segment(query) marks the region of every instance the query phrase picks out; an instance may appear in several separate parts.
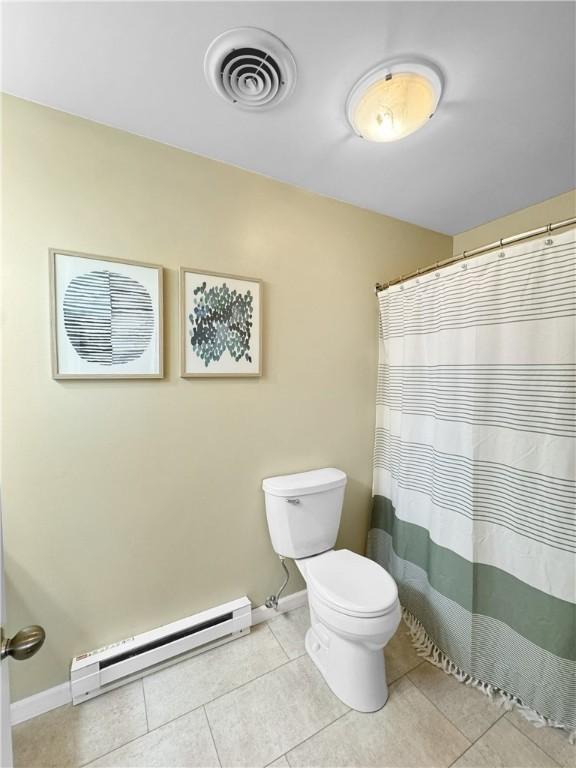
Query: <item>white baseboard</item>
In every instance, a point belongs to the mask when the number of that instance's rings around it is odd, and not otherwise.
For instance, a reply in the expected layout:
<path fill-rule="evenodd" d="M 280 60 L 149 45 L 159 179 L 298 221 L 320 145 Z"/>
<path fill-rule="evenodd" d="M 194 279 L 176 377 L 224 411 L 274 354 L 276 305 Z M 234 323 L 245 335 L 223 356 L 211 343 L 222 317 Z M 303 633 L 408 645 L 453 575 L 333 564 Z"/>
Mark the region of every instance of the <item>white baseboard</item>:
<path fill-rule="evenodd" d="M 71 697 L 70 684 L 67 682 L 40 692 L 31 696 L 12 703 L 10 708 L 11 712 L 11 722 L 13 726 L 71 702 Z"/>
<path fill-rule="evenodd" d="M 279 599 L 278 609 L 267 608 L 264 604 L 252 610 L 252 625 L 254 625 L 271 619 L 280 614 L 300 607 L 307 604 L 307 590 L 300 591 Z"/>
<path fill-rule="evenodd" d="M 70 683 L 66 682 L 15 702 L 11 703 L 11 722 L 13 726 L 64 705 L 71 703 Z M 307 601 L 307 590 L 303 590 L 279 599 L 279 604 L 276 610 L 262 605 L 252 610 L 251 617 L 251 626 L 272 619 L 278 615 L 305 605 Z"/>

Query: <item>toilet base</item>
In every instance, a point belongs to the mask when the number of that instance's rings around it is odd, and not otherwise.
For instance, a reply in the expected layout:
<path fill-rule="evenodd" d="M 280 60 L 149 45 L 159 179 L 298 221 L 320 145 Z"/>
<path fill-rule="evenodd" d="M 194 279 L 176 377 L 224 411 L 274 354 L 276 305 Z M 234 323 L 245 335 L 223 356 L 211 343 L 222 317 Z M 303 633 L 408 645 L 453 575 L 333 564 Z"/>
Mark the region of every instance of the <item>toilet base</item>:
<path fill-rule="evenodd" d="M 332 632 L 322 624 L 315 623 L 308 629 L 305 639 L 306 651 L 321 673 L 333 693 L 345 704 L 355 710 L 362 712 L 373 712 L 382 708 L 387 701 L 388 695 L 383 648 L 373 649 L 362 643 L 351 641 Z"/>

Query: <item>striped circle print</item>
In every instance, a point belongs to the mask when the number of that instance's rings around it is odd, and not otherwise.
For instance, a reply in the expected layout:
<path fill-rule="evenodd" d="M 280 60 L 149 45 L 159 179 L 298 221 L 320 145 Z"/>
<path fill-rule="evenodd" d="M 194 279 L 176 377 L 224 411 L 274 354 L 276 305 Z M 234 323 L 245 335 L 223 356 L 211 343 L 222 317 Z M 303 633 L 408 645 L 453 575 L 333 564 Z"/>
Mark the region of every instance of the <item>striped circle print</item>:
<path fill-rule="evenodd" d="M 65 292 L 63 304 L 64 322 L 68 338 L 82 360 L 106 366 L 125 364 L 142 356 L 150 341 L 154 330 L 154 313 L 150 294 L 144 286 L 128 276 L 108 271 L 93 271 L 78 276 L 71 280 Z"/>

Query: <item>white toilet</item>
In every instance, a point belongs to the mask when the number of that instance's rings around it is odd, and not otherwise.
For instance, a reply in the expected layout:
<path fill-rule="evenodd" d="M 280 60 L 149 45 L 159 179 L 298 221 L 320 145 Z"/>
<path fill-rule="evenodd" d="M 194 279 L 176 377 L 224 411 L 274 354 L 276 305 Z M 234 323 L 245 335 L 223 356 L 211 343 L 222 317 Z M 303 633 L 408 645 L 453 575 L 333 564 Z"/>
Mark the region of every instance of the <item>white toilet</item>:
<path fill-rule="evenodd" d="M 274 550 L 281 556 L 294 559 L 307 584 L 311 624 L 306 636 L 306 649 L 332 690 L 346 704 L 357 711 L 368 712 L 378 710 L 385 704 L 388 694 L 386 681 L 383 648 L 396 631 L 401 617 L 397 586 L 387 571 L 375 562 L 347 550 L 334 550 L 340 519 L 347 477 L 344 472 L 332 467 L 295 474 L 264 479 L 262 487 L 265 493 L 267 521 Z"/>

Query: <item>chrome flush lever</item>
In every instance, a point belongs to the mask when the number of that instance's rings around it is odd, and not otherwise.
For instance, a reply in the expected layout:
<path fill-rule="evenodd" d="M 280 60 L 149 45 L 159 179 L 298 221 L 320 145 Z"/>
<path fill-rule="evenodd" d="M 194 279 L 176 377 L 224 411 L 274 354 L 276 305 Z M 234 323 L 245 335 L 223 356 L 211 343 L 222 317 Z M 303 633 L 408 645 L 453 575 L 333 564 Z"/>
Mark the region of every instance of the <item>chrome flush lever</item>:
<path fill-rule="evenodd" d="M 289 504 L 292 504 L 297 505 L 301 503 L 299 498 L 288 498 L 286 499 Z"/>

